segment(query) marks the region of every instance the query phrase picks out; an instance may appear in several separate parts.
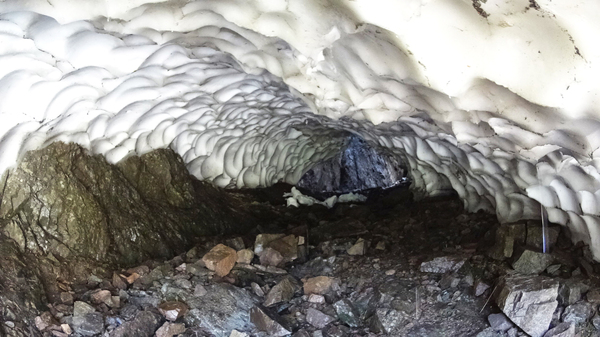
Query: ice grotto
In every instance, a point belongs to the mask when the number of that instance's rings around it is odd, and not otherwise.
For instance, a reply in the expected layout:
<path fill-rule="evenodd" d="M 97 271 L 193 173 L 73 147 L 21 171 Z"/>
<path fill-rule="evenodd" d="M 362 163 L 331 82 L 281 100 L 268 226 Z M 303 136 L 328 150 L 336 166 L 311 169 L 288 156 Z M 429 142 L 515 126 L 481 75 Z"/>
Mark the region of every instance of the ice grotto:
<path fill-rule="evenodd" d="M 114 164 L 161 149 L 170 149 L 179 155 L 192 176 L 221 188 L 236 189 L 266 187 L 281 182 L 333 192 L 350 192 L 363 188 L 391 186 L 403 178 L 410 179 L 413 194 L 424 197 L 456 192 L 468 212 L 486 211 L 495 214 L 500 224 L 539 218 L 546 212 L 549 222 L 567 227 L 573 240 L 589 245 L 595 261 L 600 261 L 600 49 L 600 1 L 502 0 L 167 0 L 1 0 L 0 5 L 0 174 L 6 179 L 30 151 L 45 148 L 56 142 L 74 143 Z M 341 182 L 339 171 L 326 179 L 323 167 L 339 169 L 339 162 L 352 155 L 365 157 L 373 176 L 359 170 L 344 174 L 367 178 Z"/>

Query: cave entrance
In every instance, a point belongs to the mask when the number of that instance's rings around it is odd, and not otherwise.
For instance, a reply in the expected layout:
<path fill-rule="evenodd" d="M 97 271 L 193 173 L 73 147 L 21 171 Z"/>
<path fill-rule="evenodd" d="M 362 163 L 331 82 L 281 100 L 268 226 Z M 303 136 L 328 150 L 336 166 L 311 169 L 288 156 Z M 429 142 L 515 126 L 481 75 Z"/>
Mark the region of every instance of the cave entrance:
<path fill-rule="evenodd" d="M 372 146 L 363 139 L 355 135 L 349 135 L 344 145 L 336 155 L 315 165 L 306 172 L 297 183 L 297 188 L 304 193 L 320 199 L 324 199 L 334 195 L 358 192 L 368 193 L 375 190 L 385 189 L 396 186 L 409 184 L 405 169 L 396 157 Z"/>

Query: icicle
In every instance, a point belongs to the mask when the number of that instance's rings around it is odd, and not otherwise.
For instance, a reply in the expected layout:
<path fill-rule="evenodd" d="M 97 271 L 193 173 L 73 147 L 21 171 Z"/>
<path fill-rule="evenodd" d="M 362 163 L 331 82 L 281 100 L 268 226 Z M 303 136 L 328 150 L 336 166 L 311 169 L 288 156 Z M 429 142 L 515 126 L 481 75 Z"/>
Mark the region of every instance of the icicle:
<path fill-rule="evenodd" d="M 546 236 L 547 231 L 548 221 L 548 216 L 546 211 L 543 205 L 541 205 L 541 212 L 542 232 L 542 245 L 543 253 L 547 253 L 547 243 L 546 239 L 547 235 Z"/>

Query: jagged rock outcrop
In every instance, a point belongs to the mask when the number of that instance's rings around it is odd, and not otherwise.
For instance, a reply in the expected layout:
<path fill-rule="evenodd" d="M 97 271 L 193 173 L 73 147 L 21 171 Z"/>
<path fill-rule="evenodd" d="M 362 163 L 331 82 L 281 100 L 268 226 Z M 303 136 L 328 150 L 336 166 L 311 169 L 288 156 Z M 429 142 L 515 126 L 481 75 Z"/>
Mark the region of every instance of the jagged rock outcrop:
<path fill-rule="evenodd" d="M 11 320 L 23 325 L 25 335 L 32 318 L 26 311 L 43 304 L 45 294 L 51 303 L 60 295 L 60 280 L 85 281 L 91 273 L 102 274 L 106 268 L 137 263 L 152 258 L 170 257 L 189 248 L 197 237 L 244 230 L 251 226 L 253 219 L 235 199 L 211 186 L 194 180 L 188 173 L 181 159 L 172 150 L 157 150 L 139 157 L 131 157 L 116 165 L 111 165 L 101 156 L 92 156 L 76 144 L 54 143 L 46 148 L 26 154 L 18 167 L 2 177 L 0 188 L 0 308 L 0 320 Z"/>
<path fill-rule="evenodd" d="M 371 146 L 363 139 L 355 135 L 347 136 L 346 143 L 338 154 L 327 160 L 318 163 L 305 173 L 297 184 L 298 188 L 307 193 L 319 197 L 377 188 L 387 188 L 402 182 L 406 171 L 396 157 L 387 154 Z"/>

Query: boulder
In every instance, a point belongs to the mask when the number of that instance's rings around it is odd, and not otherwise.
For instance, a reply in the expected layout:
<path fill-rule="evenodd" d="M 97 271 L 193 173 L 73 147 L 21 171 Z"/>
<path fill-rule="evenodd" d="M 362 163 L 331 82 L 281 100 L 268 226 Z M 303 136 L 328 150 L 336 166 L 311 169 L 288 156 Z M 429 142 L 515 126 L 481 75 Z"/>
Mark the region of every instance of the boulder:
<path fill-rule="evenodd" d="M 309 294 L 317 294 L 322 295 L 326 294 L 330 291 L 337 285 L 338 281 L 334 278 L 326 276 L 320 276 L 312 278 L 306 280 L 303 285 L 304 293 L 308 295 Z"/>
<path fill-rule="evenodd" d="M 531 275 L 535 274 L 539 274 L 544 271 L 547 267 L 551 265 L 554 260 L 552 255 L 540 252 L 536 252 L 531 250 L 524 250 L 512 264 L 513 269 L 518 272 L 522 274 L 527 274 Z"/>
<path fill-rule="evenodd" d="M 548 329 L 554 312 L 558 304 L 557 298 L 559 285 L 557 281 L 546 277 L 538 276 L 508 275 L 503 278 L 498 286 L 500 290 L 496 298 L 496 301 L 499 307 L 510 320 L 532 337 L 541 337 Z"/>
<path fill-rule="evenodd" d="M 571 323 L 565 322 L 567 323 L 561 323 L 544 334 L 543 337 L 575 337 L 575 325 Z"/>
<path fill-rule="evenodd" d="M 237 253 L 234 249 L 229 247 L 222 244 L 218 244 L 218 245 L 214 247 L 207 253 L 203 256 L 202 260 L 205 264 L 208 269 L 214 271 L 217 275 L 222 277 L 227 275 L 235 265 L 237 258 Z"/>

